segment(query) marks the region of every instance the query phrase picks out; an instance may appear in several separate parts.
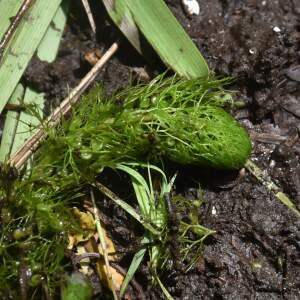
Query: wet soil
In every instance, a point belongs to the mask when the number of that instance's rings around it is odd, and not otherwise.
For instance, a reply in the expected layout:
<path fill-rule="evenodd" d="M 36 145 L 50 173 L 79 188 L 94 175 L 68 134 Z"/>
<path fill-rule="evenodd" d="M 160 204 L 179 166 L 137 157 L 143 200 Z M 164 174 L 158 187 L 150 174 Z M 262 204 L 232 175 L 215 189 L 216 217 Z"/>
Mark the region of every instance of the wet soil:
<path fill-rule="evenodd" d="M 186 16 L 180 0 L 165 1 L 206 58 L 212 72 L 218 75 L 228 75 L 236 77 L 233 88 L 239 98 L 245 102 L 246 106 L 236 111 L 235 116 L 249 131 L 253 141 L 252 159 L 266 171 L 300 209 L 300 145 L 298 137 L 300 129 L 300 2 L 296 0 L 233 0 L 198 0 L 201 13 L 197 16 Z M 203 170 L 188 170 L 178 167 L 179 175 L 176 188 L 178 193 L 185 193 L 188 189 L 202 186 L 205 201 L 200 210 L 201 224 L 217 231 L 215 235 L 206 240 L 202 256 L 197 265 L 187 273 L 177 271 L 162 279 L 170 293 L 177 299 L 300 299 L 300 221 L 253 177 L 246 171 L 228 174 L 211 171 L 209 177 L 203 175 Z M 27 83 L 46 93 L 52 106 L 67 94 L 69 87 L 75 86 L 90 67 L 84 58 L 84 54 L 95 47 L 105 51 L 114 40 L 120 41 L 121 49 L 106 65 L 97 79 L 109 93 L 128 84 L 135 67 L 142 67 L 147 64 L 121 36 L 114 26 L 110 24 L 98 1 L 91 1 L 97 20 L 99 31 L 95 37 L 91 34 L 81 6 L 74 4 L 57 59 L 53 64 L 47 64 L 35 58 L 27 69 L 25 79 Z M 114 208 L 119 224 L 115 233 L 121 237 L 133 235 L 120 221 L 123 215 Z M 164 298 L 157 287 L 145 292 L 147 300 Z M 139 272 L 137 281 L 146 289 L 147 269 L 146 264 Z"/>

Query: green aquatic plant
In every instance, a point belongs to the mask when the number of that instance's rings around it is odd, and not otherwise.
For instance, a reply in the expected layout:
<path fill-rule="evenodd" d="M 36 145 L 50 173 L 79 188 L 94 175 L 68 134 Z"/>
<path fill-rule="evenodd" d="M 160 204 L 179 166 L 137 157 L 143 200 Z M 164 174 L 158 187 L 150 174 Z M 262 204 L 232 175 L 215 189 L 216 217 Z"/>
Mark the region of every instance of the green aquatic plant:
<path fill-rule="evenodd" d="M 103 97 L 101 88 L 96 87 L 83 99 L 82 104 L 74 109 L 71 121 L 63 121 L 61 128 L 49 130 L 49 137 L 41 149 L 36 164 L 36 171 L 38 175 L 39 164 L 42 168 L 49 166 L 62 174 L 71 170 L 75 174 L 83 174 L 88 177 L 97 174 L 105 167 L 115 167 L 117 163 L 130 162 L 156 162 L 166 159 L 187 165 L 208 166 L 223 169 L 236 169 L 242 167 L 252 149 L 247 132 L 221 107 L 232 104 L 232 99 L 229 93 L 225 91 L 223 87 L 229 80 L 204 80 L 198 79 L 186 80 L 175 77 L 167 78 L 160 76 L 148 84 L 131 87 L 108 98 Z"/>
<path fill-rule="evenodd" d="M 1 284 L 0 295 L 10 293 L 13 298 L 18 291 L 32 295 L 41 290 L 47 295 L 55 295 L 60 284 L 58 279 L 65 271 L 63 250 L 66 245 L 67 233 L 79 231 L 69 206 L 78 205 L 86 193 L 85 188 L 91 186 L 98 187 L 100 175 L 104 168 L 110 168 L 128 173 L 132 178 L 142 178 L 129 166 L 141 167 L 150 162 L 159 164 L 166 159 L 179 163 L 220 168 L 238 168 L 242 166 L 250 153 L 250 142 L 246 132 L 222 107 L 229 109 L 234 105 L 231 95 L 223 87 L 231 80 L 203 80 L 199 79 L 185 80 L 176 76 L 169 78 L 159 76 L 149 83 L 128 88 L 109 97 L 104 96 L 100 87 L 96 87 L 82 100 L 81 105 L 73 108 L 72 120 L 63 120 L 57 128 L 44 127 L 49 137 L 43 144 L 35 155 L 30 172 L 23 180 L 17 180 L 13 169 L 2 168 L 0 175 L 0 188 L 1 204 L 0 208 L 1 226 L 0 239 L 1 243 L 0 278 Z M 158 265 L 167 263 L 168 258 L 161 249 L 169 244 L 168 219 L 163 197 L 160 197 L 160 205 L 151 210 L 149 204 L 153 205 L 154 190 L 151 185 L 148 194 L 141 189 L 148 185 L 138 181 L 133 184 L 135 191 L 145 197 L 137 197 L 140 208 L 139 213 L 127 203 L 114 197 L 114 201 L 128 212 L 145 227 L 147 242 L 159 240 L 159 244 L 149 248 L 153 270 L 158 270 Z M 181 254 L 185 256 L 193 251 L 197 257 L 199 246 L 207 235 L 212 233 L 200 225 L 195 218 L 187 222 L 179 219 L 178 242 L 183 248 Z M 31 275 L 25 280 L 26 286 L 19 286 L 20 278 L 28 271 Z M 157 281 L 163 288 L 157 274 L 154 274 Z M 138 266 L 141 258 L 133 265 Z M 52 258 L 48 259 L 49 252 Z"/>
<path fill-rule="evenodd" d="M 41 294 L 51 298 L 60 284 L 60 278 L 64 270 L 64 251 L 67 244 L 67 233 L 78 232 L 79 228 L 68 206 L 75 199 L 81 196 L 77 186 L 70 186 L 63 184 L 58 187 L 54 181 L 49 180 L 45 183 L 44 178 L 34 182 L 29 178 L 19 181 L 16 171 L 3 164 L 0 171 L 0 266 L 0 299 L 7 299 L 26 299 L 31 295 L 31 299 L 40 299 Z"/>

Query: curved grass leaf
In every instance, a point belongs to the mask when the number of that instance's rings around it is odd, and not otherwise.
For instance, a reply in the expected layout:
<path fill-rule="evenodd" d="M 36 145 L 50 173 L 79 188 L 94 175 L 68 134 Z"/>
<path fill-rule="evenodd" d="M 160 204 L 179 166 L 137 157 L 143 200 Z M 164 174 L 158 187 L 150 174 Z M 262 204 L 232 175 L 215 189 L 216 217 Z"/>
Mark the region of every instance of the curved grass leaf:
<path fill-rule="evenodd" d="M 115 23 L 136 49 L 141 53 L 141 49 L 139 41 L 139 31 L 142 33 L 166 65 L 181 76 L 188 78 L 208 77 L 208 67 L 200 52 L 166 5 L 163 0 L 108 0 L 102 0 L 110 16 Z"/>
<path fill-rule="evenodd" d="M 67 19 L 67 14 L 69 6 L 69 0 L 64 0 L 60 6 L 57 10 L 52 20 L 51 24 L 48 28 L 46 33 L 41 41 L 37 50 L 37 55 L 39 59 L 46 62 L 51 63 L 55 60 L 59 47 L 60 42 L 64 29 Z"/>
<path fill-rule="evenodd" d="M 20 113 L 21 112 L 12 110 L 7 112 L 3 130 L 0 148 L 0 162 L 4 162 L 7 157 L 11 154 L 11 152 L 15 137 L 15 134 L 17 129 Z M 13 105 L 17 105 L 21 104 L 23 98 L 24 90 L 23 86 L 20 84 L 18 84 L 9 101 L 9 104 Z"/>
<path fill-rule="evenodd" d="M 122 299 L 123 296 L 127 288 L 135 273 L 139 267 L 143 259 L 147 249 L 146 248 L 142 248 L 136 253 L 135 254 L 132 260 L 129 268 L 127 272 L 121 287 L 120 292 L 120 298 Z M 146 237 L 145 236 L 141 242 L 141 244 L 145 243 L 149 243 L 151 241 Z"/>
<path fill-rule="evenodd" d="M 52 0 L 50 1 L 35 1 L 30 9 L 20 22 L 12 39 L 7 46 L 3 54 L 0 64 L 0 112 L 1 112 L 13 92 L 30 60 L 36 50 L 48 27 L 62 0 Z M 0 19 L 6 18 L 6 27 L 2 34 L 2 36 L 9 24 L 9 18 L 14 15 L 6 15 L 7 11 L 9 11 L 14 14 L 13 9 L 4 9 L 0 11 Z M 6 3 L 21 3 L 22 1 L 13 0 L 15 1 L 1 1 L 1 8 L 5 7 Z"/>

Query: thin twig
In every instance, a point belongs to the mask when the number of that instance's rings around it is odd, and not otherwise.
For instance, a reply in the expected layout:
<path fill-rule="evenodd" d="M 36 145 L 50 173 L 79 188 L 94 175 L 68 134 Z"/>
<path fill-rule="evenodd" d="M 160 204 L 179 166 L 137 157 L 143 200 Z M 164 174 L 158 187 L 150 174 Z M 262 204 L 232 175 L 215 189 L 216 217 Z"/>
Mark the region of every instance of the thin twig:
<path fill-rule="evenodd" d="M 117 292 L 116 291 L 116 287 L 113 276 L 112 277 L 111 269 L 108 256 L 105 234 L 101 225 L 101 221 L 100 221 L 98 209 L 95 202 L 95 198 L 94 195 L 93 190 L 91 187 L 90 193 L 93 206 L 95 222 L 96 227 L 99 237 L 100 241 L 100 245 L 103 255 L 105 263 L 107 274 L 108 279 L 110 283 L 113 296 L 115 300 L 118 300 Z"/>
<path fill-rule="evenodd" d="M 267 189 L 273 193 L 277 199 L 286 206 L 298 216 L 296 217 L 300 217 L 300 212 L 286 194 L 282 192 L 280 188 L 268 177 L 268 175 L 263 172 L 255 163 L 248 159 L 245 164 L 245 168 L 259 180 Z"/>
<path fill-rule="evenodd" d="M 92 30 L 95 35 L 96 33 L 96 27 L 94 19 L 92 14 L 91 11 L 89 3 L 87 0 L 81 0 L 85 10 L 88 17 L 89 22 Z"/>
<path fill-rule="evenodd" d="M 21 5 L 15 16 L 11 18 L 11 23 L 6 31 L 3 36 L 0 42 L 0 62 L 1 62 L 5 49 L 11 39 L 12 38 L 15 31 L 23 17 L 28 10 L 34 2 L 36 0 L 24 0 Z"/>
<path fill-rule="evenodd" d="M 35 134 L 33 134 L 13 156 L 9 159 L 8 163 L 18 169 L 22 167 L 32 154 L 39 146 L 42 141 L 48 136 L 44 129 L 44 126 L 52 127 L 58 124 L 61 119 L 61 117 L 66 115 L 70 112 L 71 108 L 79 99 L 82 94 L 93 81 L 103 66 L 118 49 L 118 44 L 114 43 L 109 49 L 101 58 L 97 63 L 86 75 L 81 81 L 78 86 L 73 89 L 68 96 L 54 111 L 46 120 L 44 123 L 39 126 Z"/>
<path fill-rule="evenodd" d="M 288 137 L 275 134 L 263 133 L 258 133 L 251 131 L 249 133 L 252 140 L 254 140 L 262 143 L 275 144 L 279 145 L 281 143 L 287 140 L 287 138 Z"/>

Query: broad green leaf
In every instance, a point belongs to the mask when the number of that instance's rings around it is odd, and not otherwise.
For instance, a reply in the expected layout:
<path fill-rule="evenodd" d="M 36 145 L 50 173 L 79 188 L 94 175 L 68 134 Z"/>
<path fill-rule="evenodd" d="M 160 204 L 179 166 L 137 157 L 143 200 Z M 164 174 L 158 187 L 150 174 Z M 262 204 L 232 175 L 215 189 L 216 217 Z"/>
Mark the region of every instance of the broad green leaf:
<path fill-rule="evenodd" d="M 108 0 L 103 0 L 110 16 L 115 23 L 137 50 L 141 53 L 140 45 L 135 41 L 139 39 L 139 31 L 142 33 L 167 66 L 172 69 L 181 76 L 188 78 L 208 77 L 208 67 L 200 52 L 166 5 L 163 0 Z M 129 13 L 131 13 L 131 19 Z"/>
<path fill-rule="evenodd" d="M 13 92 L 30 60 L 37 48 L 57 10 L 62 0 L 52 0 L 50 1 L 35 1 L 27 14 L 21 20 L 12 39 L 6 48 L 0 63 L 0 113 Z M 3 18 L 9 19 L 12 15 L 6 15 L 7 11 L 14 11 L 11 9 L 5 9 L 1 10 L 8 2 L 19 3 L 23 1 L 13 0 L 15 1 L 1 1 L 0 14 L 0 20 Z M 2 33 L 3 34 L 6 30 L 8 26 L 6 26 Z M 6 20 L 6 24 L 10 24 Z"/>
<path fill-rule="evenodd" d="M 0 149 L 0 161 L 4 161 L 4 159 L 14 153 L 34 131 L 33 128 L 37 126 L 40 123 L 36 117 L 25 112 L 11 111 L 7 111 Z M 49 62 L 53 62 L 56 56 L 64 27 L 66 22 L 66 13 L 69 2 L 68 0 L 64 0 L 54 16 L 52 22 L 42 40 L 37 50 L 37 54 L 40 59 Z M 25 99 L 23 99 L 24 90 L 22 86 L 19 84 L 13 94 L 9 102 L 11 104 L 30 104 L 35 105 L 41 116 L 45 99 L 43 94 L 35 92 L 35 91 L 27 87 L 25 94 Z"/>

